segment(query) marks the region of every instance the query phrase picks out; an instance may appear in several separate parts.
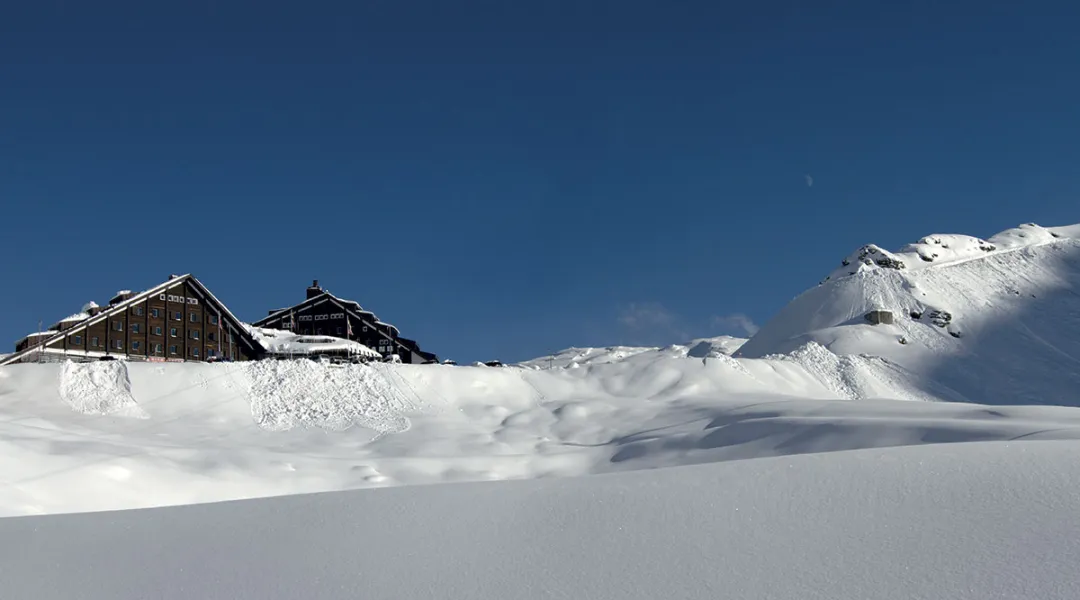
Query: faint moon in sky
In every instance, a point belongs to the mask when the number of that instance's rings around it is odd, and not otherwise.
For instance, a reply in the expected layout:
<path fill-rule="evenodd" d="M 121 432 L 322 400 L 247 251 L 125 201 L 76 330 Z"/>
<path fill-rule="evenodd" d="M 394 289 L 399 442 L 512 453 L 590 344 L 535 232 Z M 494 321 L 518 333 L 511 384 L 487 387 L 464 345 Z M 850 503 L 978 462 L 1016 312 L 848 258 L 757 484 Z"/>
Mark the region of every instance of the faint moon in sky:
<path fill-rule="evenodd" d="M 808 187 L 812 187 L 813 183 L 813 179 L 808 173 L 805 177 L 806 183 Z"/>

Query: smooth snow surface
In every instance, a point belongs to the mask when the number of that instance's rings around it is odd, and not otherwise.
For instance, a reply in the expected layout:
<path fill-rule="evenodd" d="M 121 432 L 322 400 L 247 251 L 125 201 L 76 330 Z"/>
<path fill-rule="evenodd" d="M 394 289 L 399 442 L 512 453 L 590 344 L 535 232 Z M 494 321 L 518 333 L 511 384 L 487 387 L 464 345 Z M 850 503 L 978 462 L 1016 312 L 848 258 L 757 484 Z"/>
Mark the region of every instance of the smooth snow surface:
<path fill-rule="evenodd" d="M 417 487 L 327 494 L 105 514 L 0 519 L 0 577 L 6 597 L 42 600 L 92 598 L 116 600 L 226 598 L 234 600 L 392 598 L 467 598 L 474 599 L 587 598 L 596 600 L 721 598 L 863 600 L 1030 598 L 1073 600 L 1080 580 L 1080 521 L 1075 514 L 1080 495 L 1079 442 L 1025 442 L 960 444 L 784 457 L 585 478 Z"/>

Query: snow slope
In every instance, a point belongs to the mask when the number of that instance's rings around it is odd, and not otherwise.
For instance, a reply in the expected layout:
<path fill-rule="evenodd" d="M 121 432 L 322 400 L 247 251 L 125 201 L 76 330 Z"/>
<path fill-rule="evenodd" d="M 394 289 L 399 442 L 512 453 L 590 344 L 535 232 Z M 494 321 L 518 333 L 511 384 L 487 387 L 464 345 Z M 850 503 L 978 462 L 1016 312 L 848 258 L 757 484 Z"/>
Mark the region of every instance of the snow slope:
<path fill-rule="evenodd" d="M 737 351 L 737 357 L 759 357 L 790 353 L 808 344 L 821 346 L 842 357 L 871 355 L 884 360 L 923 392 L 941 399 L 992 404 L 1080 404 L 1080 226 L 1049 228 L 1028 224 L 999 234 L 987 240 L 957 235 L 931 235 L 893 254 L 871 245 L 853 254 L 820 285 L 801 294 Z M 864 317 L 871 310 L 889 310 L 896 316 L 893 325 L 871 325 Z"/>
<path fill-rule="evenodd" d="M 383 489 L 103 514 L 0 519 L 0 580 L 5 597 L 34 599 L 103 598 L 114 600 L 221 598 L 240 600 L 355 598 L 587 598 L 597 600 L 726 598 L 864 600 L 1027 598 L 1072 600 L 1080 583 L 1080 522 L 1075 511 L 1080 492 L 1080 441 L 960 444 L 783 457 L 584 478 Z"/>
<path fill-rule="evenodd" d="M 517 363 L 520 367 L 534 369 L 565 368 L 578 368 L 583 366 L 605 364 L 617 362 L 639 354 L 648 354 L 655 357 L 689 357 L 701 358 L 709 356 L 731 355 L 746 342 L 746 338 L 739 338 L 727 335 L 710 338 L 697 338 L 685 344 L 678 344 L 660 348 L 646 347 L 612 346 L 601 348 L 585 348 L 571 347 L 547 356 Z"/>
<path fill-rule="evenodd" d="M 30 364 L 0 368 L 0 515 L 24 515 L 150 507 L 322 491 L 449 482 L 562 477 L 764 457 L 865 448 L 986 440 L 1080 439 L 1080 410 L 1058 407 L 987 407 L 962 404 L 849 399 L 856 396 L 917 399 L 903 378 L 872 359 L 836 356 L 821 349 L 773 359 L 738 360 L 727 356 L 695 358 L 647 350 L 614 362 L 551 370 L 382 364 L 329 366 L 307 360 L 209 364 L 89 363 L 80 365 Z"/>

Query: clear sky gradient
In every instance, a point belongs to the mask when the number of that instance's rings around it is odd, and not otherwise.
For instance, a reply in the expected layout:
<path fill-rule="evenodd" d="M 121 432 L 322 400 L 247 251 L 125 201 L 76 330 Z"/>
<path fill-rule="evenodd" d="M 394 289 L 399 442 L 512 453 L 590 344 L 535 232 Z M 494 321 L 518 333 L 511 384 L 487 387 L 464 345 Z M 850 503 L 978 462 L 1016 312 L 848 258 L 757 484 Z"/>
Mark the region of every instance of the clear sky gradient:
<path fill-rule="evenodd" d="M 122 2 L 21 2 L 0 6 L 0 237 L 3 241 L 0 341 L 6 349 L 20 337 L 124 288 L 143 290 L 173 273 L 194 272 L 243 320 L 300 300 L 311 279 L 373 311 L 443 358 L 520 360 L 572 345 L 659 344 L 753 329 L 861 244 L 873 242 L 892 248 L 931 233 L 957 232 L 985 236 L 1025 221 L 1054 225 L 1080 221 L 1080 11 L 1074 3 L 898 2 L 426 2 L 382 0 L 338 3 Z"/>

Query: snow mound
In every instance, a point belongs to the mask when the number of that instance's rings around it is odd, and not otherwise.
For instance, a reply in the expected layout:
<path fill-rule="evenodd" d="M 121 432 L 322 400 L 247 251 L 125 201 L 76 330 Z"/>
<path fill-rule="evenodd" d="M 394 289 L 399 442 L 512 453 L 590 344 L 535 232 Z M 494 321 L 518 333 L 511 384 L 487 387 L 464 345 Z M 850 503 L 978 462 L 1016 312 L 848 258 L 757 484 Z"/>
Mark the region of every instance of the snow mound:
<path fill-rule="evenodd" d="M 536 370 L 551 368 L 561 368 L 570 369 L 607 364 L 618 363 L 638 356 L 659 357 L 698 358 L 728 356 L 733 354 L 747 339 L 724 335 L 710 338 L 697 338 L 685 344 L 675 344 L 664 347 L 635 347 L 629 346 L 587 347 L 583 348 L 573 347 L 545 356 L 517 363 L 513 366 Z"/>
<path fill-rule="evenodd" d="M 725 335 L 712 338 L 704 338 L 692 340 L 688 345 L 686 352 L 686 356 L 693 358 L 718 358 L 722 356 L 729 356 L 733 354 L 747 341 L 746 338 L 739 338 Z"/>
<path fill-rule="evenodd" d="M 132 394 L 127 367 L 123 361 L 104 361 L 84 363 L 76 363 L 67 360 L 61 367 L 59 387 L 60 396 L 74 411 L 85 414 L 113 415 L 134 418 L 149 418 L 139 406 Z"/>
<path fill-rule="evenodd" d="M 283 431 L 298 427 L 318 427 L 339 432 L 355 425 L 381 433 L 401 433 L 409 428 L 409 419 L 402 414 L 415 408 L 411 400 L 372 366 L 351 364 L 329 367 L 306 360 L 266 360 L 243 364 L 250 382 L 251 412 L 256 423 L 262 428 L 273 431 Z"/>

